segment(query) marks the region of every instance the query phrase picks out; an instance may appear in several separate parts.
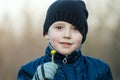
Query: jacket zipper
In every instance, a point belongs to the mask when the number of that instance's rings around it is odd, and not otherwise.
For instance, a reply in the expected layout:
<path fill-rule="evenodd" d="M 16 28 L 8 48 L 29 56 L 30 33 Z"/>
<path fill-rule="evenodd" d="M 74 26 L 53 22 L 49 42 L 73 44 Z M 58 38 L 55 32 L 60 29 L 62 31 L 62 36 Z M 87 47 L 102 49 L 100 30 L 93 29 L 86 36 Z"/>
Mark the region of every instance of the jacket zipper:
<path fill-rule="evenodd" d="M 66 64 L 67 63 L 68 55 L 66 55 L 66 56 L 63 60 L 63 64 Z M 75 77 L 76 79 L 74 80 L 77 80 L 77 76 L 76 71 L 74 67 L 73 65 L 73 68 L 75 73 Z M 67 76 L 64 71 L 65 70 L 63 70 L 65 77 L 66 80 L 68 80 L 67 77 Z"/>
<path fill-rule="evenodd" d="M 75 77 L 76 79 L 74 80 L 78 80 L 75 67 L 73 64 L 73 69 L 75 73 Z"/>
<path fill-rule="evenodd" d="M 65 80 L 69 80 L 67 78 L 67 76 L 64 70 L 63 69 L 63 65 L 67 63 L 67 61 L 68 55 L 65 55 L 67 56 L 63 59 L 62 70 L 65 76 Z"/>
<path fill-rule="evenodd" d="M 63 60 L 63 64 L 66 64 L 67 62 L 68 55 L 66 55 L 66 56 Z"/>

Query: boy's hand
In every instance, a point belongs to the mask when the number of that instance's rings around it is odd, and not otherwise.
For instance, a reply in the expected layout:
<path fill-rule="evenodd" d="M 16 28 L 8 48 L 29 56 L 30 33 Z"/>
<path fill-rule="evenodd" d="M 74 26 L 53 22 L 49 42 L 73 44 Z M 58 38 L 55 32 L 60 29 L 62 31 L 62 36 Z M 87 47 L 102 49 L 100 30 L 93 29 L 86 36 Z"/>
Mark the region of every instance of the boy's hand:
<path fill-rule="evenodd" d="M 49 80 L 54 79 L 54 77 L 56 73 L 56 71 L 58 67 L 55 63 L 51 62 L 46 62 L 48 63 L 44 63 L 43 65 L 38 66 L 37 70 L 32 80 L 48 80 L 51 79 Z"/>

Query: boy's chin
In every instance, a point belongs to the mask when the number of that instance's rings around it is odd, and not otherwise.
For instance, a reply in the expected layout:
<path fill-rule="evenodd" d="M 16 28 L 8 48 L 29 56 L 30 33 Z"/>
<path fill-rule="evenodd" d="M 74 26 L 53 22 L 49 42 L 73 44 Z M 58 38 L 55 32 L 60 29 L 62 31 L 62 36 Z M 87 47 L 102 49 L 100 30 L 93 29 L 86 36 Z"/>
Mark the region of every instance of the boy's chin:
<path fill-rule="evenodd" d="M 60 54 L 65 55 L 70 55 L 72 53 L 70 52 L 60 52 Z"/>

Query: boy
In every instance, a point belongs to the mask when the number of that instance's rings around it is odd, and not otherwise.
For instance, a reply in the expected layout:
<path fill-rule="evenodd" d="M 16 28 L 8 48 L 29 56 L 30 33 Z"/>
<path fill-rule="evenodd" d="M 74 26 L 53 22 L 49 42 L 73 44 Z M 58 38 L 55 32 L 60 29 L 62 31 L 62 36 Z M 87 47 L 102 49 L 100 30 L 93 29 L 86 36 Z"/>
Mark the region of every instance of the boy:
<path fill-rule="evenodd" d="M 86 39 L 86 37 L 88 30 L 87 20 L 88 16 L 88 12 L 86 8 L 85 3 L 81 0 L 57 0 L 59 1 L 55 1 L 49 8 L 47 12 L 47 13 L 44 25 L 44 29 L 43 34 L 46 40 L 47 39 L 49 42 L 47 49 L 46 47 L 45 55 L 33 61 L 32 61 L 25 65 L 21 67 L 21 68 L 18 74 L 18 80 L 112 80 L 112 75 L 109 66 L 105 63 L 97 59 L 91 57 L 85 56 L 83 56 L 81 50 L 81 46 L 84 42 Z"/>

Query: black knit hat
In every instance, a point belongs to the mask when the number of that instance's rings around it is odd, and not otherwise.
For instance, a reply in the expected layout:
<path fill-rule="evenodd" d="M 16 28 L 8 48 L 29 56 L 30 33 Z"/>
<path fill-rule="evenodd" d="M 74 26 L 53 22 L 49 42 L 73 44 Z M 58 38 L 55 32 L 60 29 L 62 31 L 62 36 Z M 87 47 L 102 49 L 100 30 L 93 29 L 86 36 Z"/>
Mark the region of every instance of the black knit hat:
<path fill-rule="evenodd" d="M 80 32 L 83 36 L 82 42 L 83 44 L 86 39 L 86 37 L 88 30 L 88 23 L 87 25 L 88 12 L 86 8 L 85 3 L 81 0 L 57 0 L 59 1 L 55 1 L 49 8 L 47 12 L 45 21 L 44 26 L 43 35 L 45 35 L 48 31 L 49 28 L 54 22 L 59 21 L 64 21 L 70 23 L 76 27 Z"/>

